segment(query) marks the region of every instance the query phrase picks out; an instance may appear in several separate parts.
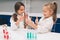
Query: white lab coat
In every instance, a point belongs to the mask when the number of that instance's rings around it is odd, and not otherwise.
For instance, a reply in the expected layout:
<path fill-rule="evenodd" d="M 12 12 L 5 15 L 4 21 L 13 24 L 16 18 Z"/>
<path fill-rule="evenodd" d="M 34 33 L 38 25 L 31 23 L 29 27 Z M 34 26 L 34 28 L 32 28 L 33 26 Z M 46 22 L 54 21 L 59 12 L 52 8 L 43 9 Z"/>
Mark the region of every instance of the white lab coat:
<path fill-rule="evenodd" d="M 20 22 L 18 26 L 15 24 L 16 22 L 15 23 L 12 17 L 11 17 L 10 21 L 11 25 L 11 29 L 14 30 L 24 29 L 24 20 Z M 31 20 L 29 16 L 28 15 L 28 19 Z M 28 25 L 27 29 L 30 29 Z M 24 12 L 23 15 L 24 17 Z M 17 15 L 17 17 L 18 17 L 18 16 Z"/>
<path fill-rule="evenodd" d="M 53 21 L 53 17 L 51 15 L 51 17 L 44 19 L 44 17 L 41 18 L 38 24 L 37 32 L 43 33 L 48 32 L 50 32 L 53 26 L 54 22 Z"/>
<path fill-rule="evenodd" d="M 11 29 L 14 30 L 23 29 L 24 27 L 24 20 L 20 22 L 19 23 L 18 27 L 15 23 L 17 22 L 14 22 L 13 18 L 11 17 L 10 21 L 11 25 Z M 24 17 L 24 14 L 23 15 Z M 17 15 L 17 17 L 18 17 L 18 16 Z"/>

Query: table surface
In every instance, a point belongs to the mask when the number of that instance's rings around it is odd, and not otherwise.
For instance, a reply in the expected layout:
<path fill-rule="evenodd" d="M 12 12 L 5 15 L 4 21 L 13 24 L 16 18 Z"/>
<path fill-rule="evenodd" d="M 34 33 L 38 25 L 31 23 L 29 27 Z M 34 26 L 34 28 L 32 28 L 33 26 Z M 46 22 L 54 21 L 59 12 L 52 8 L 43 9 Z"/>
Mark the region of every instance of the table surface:
<path fill-rule="evenodd" d="M 19 39 L 23 40 L 27 40 L 27 35 L 26 37 L 27 32 L 35 32 L 36 34 L 36 31 L 35 30 L 23 29 L 22 29 L 15 31 L 12 30 L 8 27 L 7 29 L 9 32 L 10 39 L 8 40 L 21 40 Z M 37 39 L 35 40 L 60 40 L 60 33 L 57 33 L 50 32 L 42 34 L 37 33 Z M 3 36 L 2 29 L 4 28 L 0 27 L 0 40 L 3 40 Z"/>

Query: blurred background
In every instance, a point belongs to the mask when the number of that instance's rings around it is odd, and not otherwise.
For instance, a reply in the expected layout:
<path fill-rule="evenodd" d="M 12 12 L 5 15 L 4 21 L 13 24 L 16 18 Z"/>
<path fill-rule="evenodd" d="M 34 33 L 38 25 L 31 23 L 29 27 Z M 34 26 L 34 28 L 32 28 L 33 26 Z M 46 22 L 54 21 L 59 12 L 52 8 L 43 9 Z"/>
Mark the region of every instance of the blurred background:
<path fill-rule="evenodd" d="M 42 13 L 42 7 L 45 3 L 49 2 L 56 1 L 58 5 L 58 13 L 60 13 L 60 7 L 59 9 L 60 5 L 60 0 L 0 0 L 0 12 L 14 12 L 14 4 L 18 1 L 20 1 L 24 3 L 26 7 L 26 11 L 30 13 Z"/>

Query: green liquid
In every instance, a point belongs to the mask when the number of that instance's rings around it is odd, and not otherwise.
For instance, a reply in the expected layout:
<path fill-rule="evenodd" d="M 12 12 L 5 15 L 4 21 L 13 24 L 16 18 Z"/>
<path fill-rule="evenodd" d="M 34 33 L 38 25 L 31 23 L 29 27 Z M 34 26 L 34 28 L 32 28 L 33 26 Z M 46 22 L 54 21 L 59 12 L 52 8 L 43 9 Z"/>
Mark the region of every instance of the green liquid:
<path fill-rule="evenodd" d="M 28 32 L 27 35 L 27 39 L 30 40 L 37 40 L 37 35 L 36 34 L 32 32 Z"/>

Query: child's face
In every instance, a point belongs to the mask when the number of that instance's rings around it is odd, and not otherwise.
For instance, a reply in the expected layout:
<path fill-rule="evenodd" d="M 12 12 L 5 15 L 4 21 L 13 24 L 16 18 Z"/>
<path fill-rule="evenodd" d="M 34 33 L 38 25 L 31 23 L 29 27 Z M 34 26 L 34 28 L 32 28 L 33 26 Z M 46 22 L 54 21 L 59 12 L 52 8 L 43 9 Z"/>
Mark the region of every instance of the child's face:
<path fill-rule="evenodd" d="M 19 14 L 20 14 L 24 13 L 25 9 L 24 5 L 23 7 L 22 5 L 17 12 Z"/>
<path fill-rule="evenodd" d="M 51 10 L 50 9 L 48 6 L 44 6 L 43 9 L 43 14 L 45 18 L 47 18 L 51 16 L 52 16 L 53 11 Z"/>

